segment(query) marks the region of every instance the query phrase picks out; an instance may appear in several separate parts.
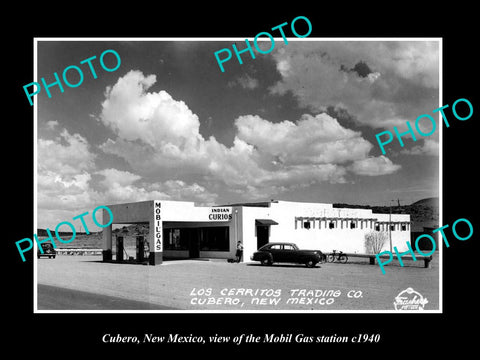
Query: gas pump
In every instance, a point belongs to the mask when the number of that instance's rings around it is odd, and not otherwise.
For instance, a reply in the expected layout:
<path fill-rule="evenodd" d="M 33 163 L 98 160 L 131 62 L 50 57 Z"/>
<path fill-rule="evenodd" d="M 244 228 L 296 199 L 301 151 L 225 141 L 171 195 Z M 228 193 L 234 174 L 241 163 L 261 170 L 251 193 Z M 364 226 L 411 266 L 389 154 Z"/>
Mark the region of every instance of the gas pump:
<path fill-rule="evenodd" d="M 124 259 L 123 254 L 124 256 L 124 240 L 123 236 L 117 236 L 116 239 L 116 261 L 118 262 L 122 262 Z"/>
<path fill-rule="evenodd" d="M 145 258 L 144 256 L 145 256 L 144 252 L 145 250 L 144 241 L 144 237 L 142 236 L 137 236 L 136 239 L 136 258 L 137 262 L 143 262 Z"/>

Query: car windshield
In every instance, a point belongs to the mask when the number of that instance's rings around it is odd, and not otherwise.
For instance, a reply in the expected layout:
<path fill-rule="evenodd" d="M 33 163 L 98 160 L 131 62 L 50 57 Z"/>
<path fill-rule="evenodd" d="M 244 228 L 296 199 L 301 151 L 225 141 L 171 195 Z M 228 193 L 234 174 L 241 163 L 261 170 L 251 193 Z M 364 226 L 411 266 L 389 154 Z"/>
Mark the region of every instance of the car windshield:
<path fill-rule="evenodd" d="M 267 244 L 260 248 L 259 250 L 295 250 L 298 248 L 293 244 Z"/>

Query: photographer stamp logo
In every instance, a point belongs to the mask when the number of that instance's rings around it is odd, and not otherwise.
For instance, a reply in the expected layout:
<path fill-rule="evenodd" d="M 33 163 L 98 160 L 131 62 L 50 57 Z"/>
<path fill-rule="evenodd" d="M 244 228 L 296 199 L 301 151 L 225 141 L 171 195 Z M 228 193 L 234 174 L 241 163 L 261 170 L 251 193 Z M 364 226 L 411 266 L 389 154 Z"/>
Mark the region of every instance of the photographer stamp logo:
<path fill-rule="evenodd" d="M 427 298 L 424 298 L 420 293 L 409 287 L 401 292 L 395 297 L 395 301 L 393 302 L 395 309 L 400 311 L 403 310 L 424 310 L 424 307 L 428 302 Z"/>

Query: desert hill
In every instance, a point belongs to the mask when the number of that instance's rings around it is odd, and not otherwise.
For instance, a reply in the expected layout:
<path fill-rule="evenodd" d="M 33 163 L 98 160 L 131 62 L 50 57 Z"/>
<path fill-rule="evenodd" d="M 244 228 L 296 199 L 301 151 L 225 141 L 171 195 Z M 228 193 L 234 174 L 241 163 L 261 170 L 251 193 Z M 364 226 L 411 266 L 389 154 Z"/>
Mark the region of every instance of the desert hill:
<path fill-rule="evenodd" d="M 437 196 L 432 198 L 427 198 L 419 200 L 409 205 L 378 206 L 361 205 L 341 204 L 332 204 L 336 208 L 365 208 L 370 209 L 375 213 L 390 213 L 391 208 L 392 213 L 403 214 L 410 214 L 412 223 L 412 231 L 418 231 L 422 230 L 424 226 L 437 228 L 439 221 L 439 200 Z"/>

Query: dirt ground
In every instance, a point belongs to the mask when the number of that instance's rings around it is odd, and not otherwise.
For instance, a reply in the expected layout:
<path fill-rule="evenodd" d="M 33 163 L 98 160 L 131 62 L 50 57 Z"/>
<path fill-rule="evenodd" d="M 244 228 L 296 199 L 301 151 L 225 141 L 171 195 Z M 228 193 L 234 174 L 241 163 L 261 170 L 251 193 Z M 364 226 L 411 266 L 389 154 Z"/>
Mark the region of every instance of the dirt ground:
<path fill-rule="evenodd" d="M 275 265 L 266 267 L 255 263 L 230 264 L 223 260 L 194 260 L 166 261 L 161 265 L 154 266 L 131 264 L 103 263 L 100 256 L 59 256 L 55 259 L 39 259 L 37 263 L 37 283 L 154 304 L 182 310 L 239 311 L 301 311 L 305 310 L 324 311 L 395 311 L 393 303 L 396 296 L 405 289 L 412 288 L 428 300 L 424 311 L 438 311 L 440 303 L 439 296 L 439 261 L 436 253 L 429 269 L 423 268 L 423 262 L 411 262 L 405 267 L 394 265 L 386 266 L 386 275 L 382 274 L 378 265 L 369 265 L 367 261 L 353 259 L 346 264 L 329 263 L 319 265 L 312 269 L 296 265 Z"/>

